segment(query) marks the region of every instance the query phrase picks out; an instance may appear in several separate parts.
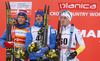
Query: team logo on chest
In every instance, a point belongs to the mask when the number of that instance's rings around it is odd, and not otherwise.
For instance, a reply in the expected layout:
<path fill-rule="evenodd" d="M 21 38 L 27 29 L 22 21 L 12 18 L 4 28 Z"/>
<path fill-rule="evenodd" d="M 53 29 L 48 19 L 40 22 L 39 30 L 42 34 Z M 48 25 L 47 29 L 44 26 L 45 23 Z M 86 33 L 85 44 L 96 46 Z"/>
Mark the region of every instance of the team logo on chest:
<path fill-rule="evenodd" d="M 67 33 L 66 33 L 62 33 L 62 35 L 71 35 Z"/>

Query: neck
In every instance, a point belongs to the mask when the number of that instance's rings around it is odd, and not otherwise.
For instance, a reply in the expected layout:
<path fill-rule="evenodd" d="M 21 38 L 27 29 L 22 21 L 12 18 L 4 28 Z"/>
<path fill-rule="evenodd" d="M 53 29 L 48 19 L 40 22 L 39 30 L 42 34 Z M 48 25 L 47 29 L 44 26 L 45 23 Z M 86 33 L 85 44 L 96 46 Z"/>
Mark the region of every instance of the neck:
<path fill-rule="evenodd" d="M 69 24 L 65 25 L 62 26 L 67 27 Z"/>

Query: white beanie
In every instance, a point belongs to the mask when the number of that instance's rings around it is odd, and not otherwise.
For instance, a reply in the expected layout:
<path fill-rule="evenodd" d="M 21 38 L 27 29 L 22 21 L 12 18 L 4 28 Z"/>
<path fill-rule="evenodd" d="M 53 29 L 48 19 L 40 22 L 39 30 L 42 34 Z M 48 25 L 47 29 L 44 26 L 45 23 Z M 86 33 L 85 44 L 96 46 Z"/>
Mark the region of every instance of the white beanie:
<path fill-rule="evenodd" d="M 61 14 L 61 16 L 64 16 L 68 18 L 70 22 L 72 18 L 72 13 L 66 10 L 64 10 Z"/>

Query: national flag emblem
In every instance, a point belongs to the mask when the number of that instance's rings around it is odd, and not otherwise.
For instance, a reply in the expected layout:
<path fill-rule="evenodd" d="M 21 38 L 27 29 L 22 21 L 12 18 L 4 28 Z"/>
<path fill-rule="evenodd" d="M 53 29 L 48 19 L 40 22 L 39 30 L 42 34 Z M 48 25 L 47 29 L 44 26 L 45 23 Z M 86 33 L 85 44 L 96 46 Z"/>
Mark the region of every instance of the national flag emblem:
<path fill-rule="evenodd" d="M 22 15 L 22 13 L 19 14 Z"/>

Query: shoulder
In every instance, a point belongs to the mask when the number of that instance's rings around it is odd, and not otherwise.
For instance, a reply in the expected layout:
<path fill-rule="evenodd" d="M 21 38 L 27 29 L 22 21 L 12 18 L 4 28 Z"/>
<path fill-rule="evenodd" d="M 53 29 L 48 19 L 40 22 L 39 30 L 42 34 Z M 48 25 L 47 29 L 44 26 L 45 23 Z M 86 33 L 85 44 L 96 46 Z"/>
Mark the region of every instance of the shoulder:
<path fill-rule="evenodd" d="M 79 31 L 79 29 L 74 26 L 74 31 Z"/>
<path fill-rule="evenodd" d="M 74 25 L 74 31 L 77 31 L 78 30 Z"/>
<path fill-rule="evenodd" d="M 74 32 L 78 34 L 80 34 L 80 30 L 78 28 L 74 27 Z"/>
<path fill-rule="evenodd" d="M 49 25 L 50 29 L 55 29 L 53 27 Z"/>
<path fill-rule="evenodd" d="M 56 33 L 56 30 L 51 26 L 49 26 L 50 28 L 51 33 Z"/>

